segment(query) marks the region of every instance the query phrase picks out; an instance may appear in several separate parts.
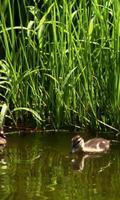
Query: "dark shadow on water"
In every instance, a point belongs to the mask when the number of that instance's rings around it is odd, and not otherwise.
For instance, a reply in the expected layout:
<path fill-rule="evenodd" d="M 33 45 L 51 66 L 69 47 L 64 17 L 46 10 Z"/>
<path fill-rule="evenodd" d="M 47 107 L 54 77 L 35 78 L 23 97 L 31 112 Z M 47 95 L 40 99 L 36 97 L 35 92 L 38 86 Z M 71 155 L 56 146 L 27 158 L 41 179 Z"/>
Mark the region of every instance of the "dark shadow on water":
<path fill-rule="evenodd" d="M 120 197 L 120 192 L 119 188 L 120 182 L 120 147 L 119 142 L 113 145 L 108 153 L 98 155 L 82 154 L 72 155 L 70 154 L 71 146 L 71 139 L 73 135 L 69 133 L 54 133 L 50 134 L 41 134 L 21 136 L 19 135 L 11 135 L 7 136 L 7 145 L 1 153 L 0 156 L 0 200 L 22 200 L 36 200 L 41 199 L 60 200 L 67 199 L 72 200 L 87 199 L 87 200 L 91 199 L 102 200 L 106 199 L 113 200 L 118 200 Z"/>

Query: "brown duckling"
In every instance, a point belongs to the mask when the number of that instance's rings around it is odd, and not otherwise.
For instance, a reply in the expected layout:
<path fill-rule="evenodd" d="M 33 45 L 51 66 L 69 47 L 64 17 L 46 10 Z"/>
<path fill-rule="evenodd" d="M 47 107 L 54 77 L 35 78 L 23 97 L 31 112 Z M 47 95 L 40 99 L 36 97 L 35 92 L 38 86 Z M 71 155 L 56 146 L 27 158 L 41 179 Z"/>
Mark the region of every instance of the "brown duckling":
<path fill-rule="evenodd" d="M 84 139 L 79 135 L 77 135 L 73 137 L 72 140 L 72 151 L 73 153 L 76 152 L 80 151 L 90 153 L 96 153 L 105 152 L 109 149 L 110 145 L 110 140 L 107 140 L 103 138 L 94 138 L 89 140 L 85 142 L 84 143 Z"/>
<path fill-rule="evenodd" d="M 6 139 L 6 135 L 4 133 L 3 128 L 0 128 L 0 145 L 6 145 L 7 141 Z"/>
<path fill-rule="evenodd" d="M 0 135 L 0 145 L 6 145 L 7 141 L 6 140 L 6 136 L 1 134 Z"/>

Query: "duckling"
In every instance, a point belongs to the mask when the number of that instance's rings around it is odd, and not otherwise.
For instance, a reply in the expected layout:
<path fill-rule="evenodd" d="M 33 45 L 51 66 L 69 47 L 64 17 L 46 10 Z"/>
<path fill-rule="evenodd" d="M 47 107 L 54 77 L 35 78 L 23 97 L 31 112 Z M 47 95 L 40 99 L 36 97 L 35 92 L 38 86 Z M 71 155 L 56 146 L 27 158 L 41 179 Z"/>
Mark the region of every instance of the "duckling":
<path fill-rule="evenodd" d="M 6 135 L 4 133 L 3 128 L 0 128 L 0 147 L 2 145 L 6 145 L 7 141 L 6 139 Z"/>
<path fill-rule="evenodd" d="M 77 135 L 73 137 L 72 140 L 72 153 L 80 151 L 90 153 L 95 153 L 106 152 L 110 147 L 110 141 L 103 138 L 94 138 L 89 140 L 85 142 L 84 143 L 84 139 L 79 135 Z"/>
<path fill-rule="evenodd" d="M 6 140 L 6 136 L 0 133 L 0 145 L 6 145 L 7 141 Z"/>

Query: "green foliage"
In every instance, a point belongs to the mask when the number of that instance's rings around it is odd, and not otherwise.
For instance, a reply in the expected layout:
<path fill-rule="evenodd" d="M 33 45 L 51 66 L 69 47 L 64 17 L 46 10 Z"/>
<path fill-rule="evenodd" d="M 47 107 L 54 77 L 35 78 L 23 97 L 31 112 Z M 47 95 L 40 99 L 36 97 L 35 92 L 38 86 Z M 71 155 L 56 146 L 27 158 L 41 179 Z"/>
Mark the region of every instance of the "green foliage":
<path fill-rule="evenodd" d="M 78 125 L 90 125 L 98 128 L 100 124 L 107 124 L 119 128 L 120 120 L 120 69 L 119 65 L 120 57 L 120 6 L 118 0 L 113 2 L 109 0 L 77 1 L 69 1 L 65 0 L 57 1 L 45 1 L 42 3 L 36 1 L 32 4 L 26 1 L 22 1 L 21 4 L 17 1 L 7 1 L 3 4 L 0 0 L 1 16 L 0 23 L 0 38 L 3 55 L 0 64 L 0 89 L 1 87 L 0 98 L 9 104 L 11 112 L 17 110 L 21 110 L 21 112 L 14 112 L 14 120 L 17 122 L 20 118 L 24 118 L 24 112 L 29 111 L 41 124 L 50 123 L 56 127 L 60 127 L 71 124 Z M 16 16 L 20 19 L 16 22 Z"/>
<path fill-rule="evenodd" d="M 8 105 L 4 103 L 1 107 L 3 108 L 1 108 L 0 117 L 0 128 L 2 128 L 4 123 L 5 117 L 6 114 L 8 109 Z"/>

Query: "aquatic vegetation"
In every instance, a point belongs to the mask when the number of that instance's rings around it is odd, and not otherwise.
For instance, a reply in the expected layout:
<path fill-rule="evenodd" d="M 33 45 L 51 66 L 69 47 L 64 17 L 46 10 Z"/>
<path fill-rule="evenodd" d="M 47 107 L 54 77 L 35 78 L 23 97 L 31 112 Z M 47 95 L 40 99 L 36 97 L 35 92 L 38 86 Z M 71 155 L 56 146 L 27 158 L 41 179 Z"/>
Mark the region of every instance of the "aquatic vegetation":
<path fill-rule="evenodd" d="M 47 124 L 51 124 L 55 128 L 73 125 L 77 127 L 89 125 L 95 127 L 101 127 L 106 126 L 119 128 L 120 120 L 120 71 L 119 67 L 120 53 L 120 4 L 118 0 L 114 1 L 107 0 L 79 1 L 69 1 L 65 0 L 61 1 L 42 1 L 33 1 L 30 5 L 29 1 L 23 1 L 20 5 L 19 1 L 5 1 L 0 0 L 1 15 L 0 26 L 0 41 L 1 45 L 0 54 L 0 98 L 2 102 L 6 102 L 9 106 L 12 119 L 16 123 L 21 120 L 24 121 L 25 117 L 37 119 L 37 123 L 46 128 Z"/>
<path fill-rule="evenodd" d="M 6 114 L 8 109 L 8 105 L 4 103 L 1 107 L 0 118 L 0 132 L 2 130 L 4 123 Z"/>

